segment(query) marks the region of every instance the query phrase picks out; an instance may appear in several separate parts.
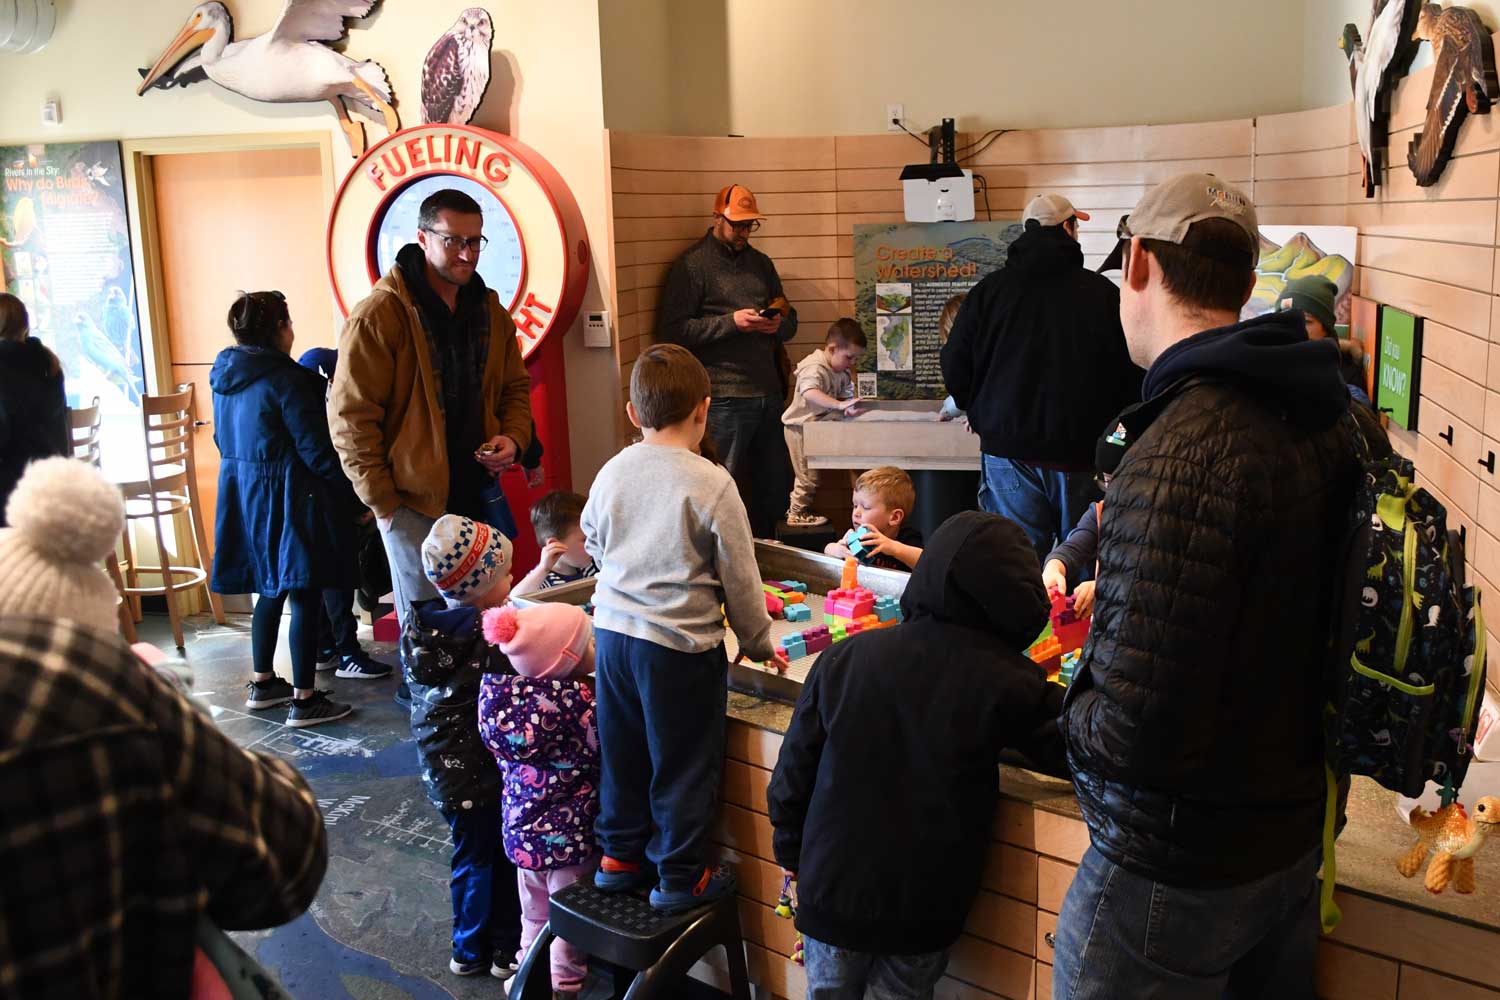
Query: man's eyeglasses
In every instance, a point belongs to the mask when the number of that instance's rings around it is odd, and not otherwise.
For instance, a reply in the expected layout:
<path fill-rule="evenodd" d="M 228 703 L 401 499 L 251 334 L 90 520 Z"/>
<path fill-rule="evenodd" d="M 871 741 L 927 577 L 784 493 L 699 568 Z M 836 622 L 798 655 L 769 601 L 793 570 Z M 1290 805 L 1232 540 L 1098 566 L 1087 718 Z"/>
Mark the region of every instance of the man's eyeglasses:
<path fill-rule="evenodd" d="M 751 220 L 740 222 L 730 220 L 726 217 L 721 215 L 719 218 L 723 219 L 734 231 L 743 233 L 754 232 L 761 228 L 761 220 Z"/>
<path fill-rule="evenodd" d="M 466 248 L 473 252 L 482 252 L 488 244 L 488 238 L 484 236 L 465 238 L 438 230 L 427 228 L 425 231 L 439 238 L 444 249 L 450 253 Z"/>

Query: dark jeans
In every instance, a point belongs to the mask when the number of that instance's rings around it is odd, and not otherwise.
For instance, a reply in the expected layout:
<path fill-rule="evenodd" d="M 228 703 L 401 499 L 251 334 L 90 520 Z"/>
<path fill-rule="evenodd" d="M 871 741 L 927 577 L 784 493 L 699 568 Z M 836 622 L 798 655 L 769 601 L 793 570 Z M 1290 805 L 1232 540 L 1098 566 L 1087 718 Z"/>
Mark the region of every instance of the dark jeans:
<path fill-rule="evenodd" d="M 278 644 L 282 614 L 287 603 L 291 604 L 291 618 L 289 626 L 289 640 L 294 688 L 313 689 L 315 682 L 318 630 L 318 619 L 322 612 L 322 592 L 309 589 L 287 591 L 276 595 L 259 595 L 253 608 L 251 636 L 253 670 L 258 673 L 273 673 L 275 652 Z"/>
<path fill-rule="evenodd" d="M 679 652 L 651 642 L 600 629 L 596 631 L 596 708 L 601 754 L 600 810 L 595 828 L 602 851 L 612 858 L 637 862 L 646 857 L 657 865 L 664 890 L 690 889 L 699 879 L 708 855 L 708 839 L 723 762 L 727 700 L 727 661 L 723 646 L 699 654 Z"/>
<path fill-rule="evenodd" d="M 891 955 L 860 952 L 835 947 L 803 935 L 808 1000 L 927 1000 L 933 996 L 936 983 L 941 979 L 948 963 L 948 950 L 910 955 Z"/>
<path fill-rule="evenodd" d="M 1039 562 L 1075 527 L 1085 508 L 1097 496 L 1092 474 L 1086 472 L 1068 473 L 1046 469 L 1007 458 L 982 453 L 978 500 L 982 510 L 1008 518 L 1020 526 L 1034 546 Z"/>
<path fill-rule="evenodd" d="M 334 650 L 343 657 L 353 656 L 363 652 L 357 638 L 357 623 L 353 611 L 354 591 L 336 590 L 324 590 L 322 594 L 322 612 L 319 619 L 318 646 L 320 651 Z"/>
<path fill-rule="evenodd" d="M 454 845 L 450 885 L 454 918 L 452 938 L 453 957 L 463 962 L 474 962 L 500 955 L 510 960 L 520 947 L 520 901 L 515 867 L 506 855 L 503 847 L 501 802 L 496 802 L 467 810 L 445 809 L 441 811 L 451 830 Z"/>
<path fill-rule="evenodd" d="M 780 418 L 783 408 L 779 400 L 769 397 L 712 398 L 708 415 L 707 434 L 712 440 L 721 462 L 735 480 L 748 513 L 753 536 L 757 538 L 774 538 L 776 525 L 787 509 L 790 461 Z"/>
<path fill-rule="evenodd" d="M 1053 984 L 1053 1000 L 1086 1000 L 1147 996 L 1164 1000 L 1209 1000 L 1213 998 L 1300 1000 L 1313 997 L 1313 969 L 1319 938 L 1318 880 L 1319 850 L 1286 869 L 1242 886 L 1208 890 L 1172 887 L 1129 873 L 1089 848 L 1066 896 L 1057 924 Z"/>

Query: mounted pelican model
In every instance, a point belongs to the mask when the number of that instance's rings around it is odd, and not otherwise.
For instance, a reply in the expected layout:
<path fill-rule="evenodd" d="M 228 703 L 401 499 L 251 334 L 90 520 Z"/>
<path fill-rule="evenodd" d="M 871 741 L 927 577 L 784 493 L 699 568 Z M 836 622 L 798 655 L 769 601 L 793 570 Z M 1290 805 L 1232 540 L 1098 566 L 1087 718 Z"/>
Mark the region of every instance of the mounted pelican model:
<path fill-rule="evenodd" d="M 1379 184 L 1382 168 L 1379 158 L 1387 143 L 1387 126 L 1390 93 L 1396 81 L 1407 69 L 1415 52 L 1415 41 L 1411 36 L 1415 26 L 1416 4 L 1410 0 L 1373 0 L 1371 22 L 1367 38 L 1362 41 L 1357 26 L 1347 23 L 1338 44 L 1349 61 L 1357 139 L 1362 153 L 1362 183 L 1366 197 L 1373 197 L 1375 187 Z"/>
<path fill-rule="evenodd" d="M 371 118 L 380 115 L 389 133 L 400 128 L 385 70 L 372 60 L 356 61 L 322 44 L 341 40 L 345 33 L 344 18 L 363 18 L 377 0 L 285 0 L 280 17 L 269 33 L 242 41 L 232 41 L 232 20 L 226 7 L 216 0 L 196 5 L 181 31 L 150 70 L 144 71 L 138 96 L 154 86 L 165 88 L 190 84 L 205 76 L 222 87 L 252 100 L 274 103 L 328 102 L 334 106 L 354 156 L 362 155 L 366 146 L 363 127 L 349 116 L 350 107 Z"/>

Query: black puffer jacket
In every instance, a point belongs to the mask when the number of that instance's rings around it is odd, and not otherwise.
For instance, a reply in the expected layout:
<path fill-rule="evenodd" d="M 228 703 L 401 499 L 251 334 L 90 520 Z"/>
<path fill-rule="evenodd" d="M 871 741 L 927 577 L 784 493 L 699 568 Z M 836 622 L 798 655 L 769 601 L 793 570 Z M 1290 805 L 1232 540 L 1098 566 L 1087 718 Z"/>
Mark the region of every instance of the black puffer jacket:
<path fill-rule="evenodd" d="M 423 786 L 433 804 L 440 809 L 464 809 L 499 801 L 502 782 L 498 765 L 479 737 L 478 725 L 478 700 L 483 674 L 515 674 L 506 657 L 483 638 L 478 610 L 470 607 L 448 608 L 442 598 L 414 603 L 402 641 L 402 661 L 412 700 L 410 724 L 420 752 Z"/>
<path fill-rule="evenodd" d="M 1142 372 L 1130 360 L 1119 318 L 1119 290 L 1110 280 L 1085 268 L 1081 246 L 1058 227 L 1045 227 L 1024 232 L 1010 247 L 1007 265 L 983 279 L 969 292 L 941 354 L 941 369 L 948 391 L 980 437 L 982 450 L 989 455 L 1062 464 L 1085 470 L 1092 467 L 1097 439 L 1106 422 L 1139 397 Z"/>
<path fill-rule="evenodd" d="M 26 465 L 38 459 L 70 454 L 70 444 L 62 372 L 57 358 L 36 338 L 30 337 L 22 341 L 0 341 L 0 528 L 6 524 L 5 506 Z"/>
<path fill-rule="evenodd" d="M 1348 404 L 1331 341 L 1307 341 L 1299 313 L 1285 313 L 1195 335 L 1163 353 L 1145 379 L 1146 402 L 1123 417 L 1131 443 L 1104 500 L 1095 617 L 1077 678 L 1068 693 L 1063 718 L 1077 794 L 1097 850 L 1129 871 L 1172 885 L 1207 888 L 1239 884 L 1287 867 L 1318 844 L 1325 795 L 1320 716 L 1338 522 L 1350 505 L 1355 476 L 1345 414 Z"/>
<path fill-rule="evenodd" d="M 1015 523 L 993 515 L 967 511 L 947 520 L 933 535 L 903 594 L 904 625 L 857 636 L 823 653 L 804 685 L 767 794 L 776 860 L 799 875 L 798 929 L 824 943 L 862 951 L 910 954 L 946 948 L 957 939 L 975 896 L 998 797 L 998 760 L 1002 748 L 1019 748 L 1041 766 L 1059 771 L 1063 762 L 1058 718 L 1063 692 L 1021 653 L 1046 624 L 1048 607 L 1034 550 Z"/>

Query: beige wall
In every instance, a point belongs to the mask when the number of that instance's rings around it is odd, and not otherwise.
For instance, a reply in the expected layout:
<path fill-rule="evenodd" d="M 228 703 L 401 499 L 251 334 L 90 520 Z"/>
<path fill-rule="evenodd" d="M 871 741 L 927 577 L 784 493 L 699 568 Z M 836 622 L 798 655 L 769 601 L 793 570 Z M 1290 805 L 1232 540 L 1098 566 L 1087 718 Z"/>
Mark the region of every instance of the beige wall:
<path fill-rule="evenodd" d="M 75 0 L 60 6 L 56 36 L 41 54 L 0 57 L 0 143 L 282 131 L 328 130 L 335 138 L 335 172 L 340 179 L 351 163 L 331 110 L 323 106 L 278 106 L 253 103 L 205 82 L 182 90 L 135 95 L 139 67 L 149 66 L 181 27 L 192 5 L 184 0 Z M 596 263 L 584 309 L 602 307 L 608 296 L 609 244 L 606 220 L 606 164 L 597 0 L 551 0 L 540 4 L 489 4 L 496 24 L 491 88 L 474 124 L 510 132 L 545 155 L 567 179 L 587 220 Z M 419 122 L 420 66 L 428 48 L 468 3 L 456 0 L 420 3 L 388 0 L 376 16 L 351 28 L 348 54 L 380 62 L 393 84 L 405 125 Z M 567 373 L 574 483 L 583 487 L 610 453 L 615 435 L 596 432 L 601 422 L 611 427 L 619 407 L 614 352 L 583 347 L 581 324 L 567 333 Z M 230 0 L 238 38 L 268 31 L 281 7 L 281 0 Z M 62 101 L 62 126 L 44 129 L 39 120 L 40 104 L 52 97 Z M 367 127 L 372 143 L 384 134 L 378 125 Z M 516 81 L 510 101 L 503 92 L 510 78 Z"/>
<path fill-rule="evenodd" d="M 1015 0 L 952 0 L 920 6 L 897 0 L 657 0 L 641 5 L 653 19 L 664 3 L 670 15 L 671 133 L 704 135 L 793 136 L 884 132 L 884 105 L 901 102 L 914 129 L 956 116 L 961 130 L 1162 123 L 1224 119 L 1297 109 L 1302 99 L 1304 5 L 1324 0 L 1267 0 L 1253 5 L 1197 0 L 1072 0 L 1064 6 Z M 634 111 L 661 86 L 658 75 L 613 73 L 610 68 L 630 65 L 635 32 L 604 34 L 608 126 L 628 131 L 665 131 L 659 118 L 644 125 Z"/>

